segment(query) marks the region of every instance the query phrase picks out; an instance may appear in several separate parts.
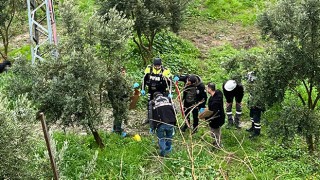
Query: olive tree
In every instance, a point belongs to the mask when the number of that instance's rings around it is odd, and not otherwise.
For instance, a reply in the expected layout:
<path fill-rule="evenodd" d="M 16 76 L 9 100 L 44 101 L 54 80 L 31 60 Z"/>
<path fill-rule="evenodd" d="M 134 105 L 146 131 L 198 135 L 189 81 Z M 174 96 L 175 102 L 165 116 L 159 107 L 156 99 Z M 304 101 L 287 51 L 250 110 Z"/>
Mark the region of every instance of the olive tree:
<path fill-rule="evenodd" d="M 36 115 L 36 110 L 32 103 L 27 99 L 25 95 L 18 97 L 15 101 L 10 101 L 6 98 L 5 98 L 1 92 L 0 97 L 0 135 L 1 139 L 0 144 L 0 179 L 26 179 L 39 178 L 43 176 L 44 171 L 38 171 L 42 168 L 50 164 L 44 164 L 40 167 L 34 155 L 37 144 L 36 139 L 39 137 L 36 134 L 35 127 L 37 127 L 35 123 Z"/>
<path fill-rule="evenodd" d="M 72 1 L 65 1 L 60 10 L 61 19 L 64 29 L 61 34 L 61 40 L 58 47 L 59 57 L 46 57 L 46 61 L 40 62 L 32 65 L 24 60 L 16 60 L 15 65 L 12 69 L 13 76 L 9 80 L 7 91 L 9 97 L 15 98 L 17 94 L 28 93 L 28 97 L 32 100 L 39 110 L 45 113 L 49 124 L 59 124 L 63 127 L 78 125 L 90 130 L 99 146 L 103 149 L 104 145 L 96 127 L 102 120 L 102 108 L 105 107 L 104 90 L 104 85 L 112 72 L 108 72 L 109 62 L 119 61 L 111 56 L 109 61 L 105 60 L 100 51 L 100 42 L 101 34 L 104 34 L 99 25 L 94 22 L 98 22 L 91 19 L 90 23 L 85 23 L 81 18 L 82 14 L 79 14 L 77 8 Z M 109 43 L 114 43 L 109 47 L 122 47 L 119 43 L 124 34 L 131 34 L 122 29 L 112 29 L 120 26 L 113 25 L 109 30 L 119 36 L 110 36 Z M 117 23 L 123 23 L 122 18 L 115 13 L 109 16 L 115 18 Z M 92 19 L 99 19 L 99 17 L 92 17 Z"/>
<path fill-rule="evenodd" d="M 15 32 L 11 29 L 15 18 L 19 15 L 18 14 L 22 8 L 23 7 L 24 7 L 25 2 L 20 0 L 0 0 L 0 35 L 4 49 L 3 51 L 0 51 L 0 55 L 5 59 L 7 58 L 8 51 L 9 49 L 9 45 L 10 39 L 14 33 Z"/>
<path fill-rule="evenodd" d="M 320 1 L 316 0 L 303 0 L 299 1 L 291 0 L 281 0 L 261 15 L 259 16 L 258 25 L 262 32 L 264 38 L 268 39 L 274 45 L 270 50 L 269 55 L 265 56 L 264 61 L 260 68 L 259 84 L 260 98 L 270 106 L 281 102 L 282 109 L 278 119 L 272 125 L 273 134 L 277 134 L 283 136 L 287 139 L 297 134 L 302 134 L 305 138 L 310 152 L 314 151 L 315 140 L 319 138 L 320 123 L 319 119 L 316 115 L 318 111 L 318 104 L 320 97 L 320 15 Z M 288 97 L 290 99 L 288 104 Z"/>
<path fill-rule="evenodd" d="M 124 0 L 98 0 L 98 4 L 100 5 L 99 14 L 104 15 L 112 8 L 116 7 L 117 10 L 125 13 L 127 18 L 134 20 L 134 32 L 133 41 L 137 46 L 145 64 L 153 57 L 153 46 L 154 40 L 157 34 L 162 30 L 166 30 L 167 28 L 171 28 L 174 32 L 178 32 L 180 28 L 184 11 L 186 6 L 187 1 L 179 0 L 134 0 L 130 1 Z M 110 18 L 106 17 L 106 22 Z"/>

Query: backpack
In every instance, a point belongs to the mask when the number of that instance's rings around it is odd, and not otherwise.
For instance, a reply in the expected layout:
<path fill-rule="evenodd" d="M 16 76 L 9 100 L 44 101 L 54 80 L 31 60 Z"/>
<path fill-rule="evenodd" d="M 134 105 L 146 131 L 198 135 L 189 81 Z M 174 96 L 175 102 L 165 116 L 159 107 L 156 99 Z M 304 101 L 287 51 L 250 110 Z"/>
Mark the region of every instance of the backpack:
<path fill-rule="evenodd" d="M 189 104 L 195 104 L 197 100 L 196 98 L 197 94 L 197 87 L 195 86 L 190 86 L 186 88 L 185 93 L 186 91 L 185 98 L 185 102 Z"/>

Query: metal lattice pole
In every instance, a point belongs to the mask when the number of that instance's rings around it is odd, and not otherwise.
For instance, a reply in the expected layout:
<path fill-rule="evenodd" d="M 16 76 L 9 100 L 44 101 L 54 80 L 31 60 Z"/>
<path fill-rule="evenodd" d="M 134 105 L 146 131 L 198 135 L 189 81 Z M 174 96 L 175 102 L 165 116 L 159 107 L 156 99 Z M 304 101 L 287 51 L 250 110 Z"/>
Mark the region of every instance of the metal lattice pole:
<path fill-rule="evenodd" d="M 39 60 L 43 61 L 44 59 L 43 55 L 46 54 L 45 49 L 42 50 L 41 47 L 45 45 L 52 44 L 57 45 L 57 37 L 55 21 L 53 4 L 53 0 L 27 0 L 28 12 L 29 26 L 29 30 L 31 43 L 31 47 L 32 63 L 34 63 Z M 42 52 L 39 52 L 41 48 Z M 57 53 L 54 54 L 57 56 Z"/>

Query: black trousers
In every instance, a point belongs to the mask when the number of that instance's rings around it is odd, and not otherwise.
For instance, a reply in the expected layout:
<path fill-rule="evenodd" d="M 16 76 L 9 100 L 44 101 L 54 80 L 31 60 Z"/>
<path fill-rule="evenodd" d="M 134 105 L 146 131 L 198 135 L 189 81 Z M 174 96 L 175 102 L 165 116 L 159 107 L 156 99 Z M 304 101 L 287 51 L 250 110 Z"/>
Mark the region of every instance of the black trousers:
<path fill-rule="evenodd" d="M 197 128 L 199 123 L 199 117 L 198 119 L 199 112 L 197 111 L 199 111 L 197 107 L 195 109 L 193 106 L 189 106 L 187 105 L 183 108 L 185 108 L 185 114 L 188 122 L 190 125 L 190 116 L 192 113 L 193 119 L 193 128 L 195 129 Z M 187 126 L 187 124 L 184 125 Z"/>
<path fill-rule="evenodd" d="M 251 109 L 250 107 L 250 117 L 252 122 L 252 126 L 254 134 L 259 135 L 261 130 L 261 125 L 260 123 L 262 110 L 259 108 L 252 107 Z"/>

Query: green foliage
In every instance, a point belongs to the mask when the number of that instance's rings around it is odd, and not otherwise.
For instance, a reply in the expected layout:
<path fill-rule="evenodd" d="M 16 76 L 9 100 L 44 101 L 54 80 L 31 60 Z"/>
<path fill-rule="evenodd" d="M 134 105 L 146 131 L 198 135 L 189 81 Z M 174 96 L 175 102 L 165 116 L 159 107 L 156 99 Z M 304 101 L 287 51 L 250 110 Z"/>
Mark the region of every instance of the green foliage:
<path fill-rule="evenodd" d="M 160 54 L 158 56 L 162 58 L 166 67 L 170 68 L 171 72 L 176 74 L 181 73 L 197 73 L 199 50 L 194 47 L 194 45 L 189 42 L 178 37 L 174 34 L 169 32 L 164 31 L 160 33 L 155 37 L 154 50 Z"/>
<path fill-rule="evenodd" d="M 102 51 L 102 56 L 107 58 L 109 64 L 118 64 L 118 69 L 122 62 L 118 62 L 114 60 L 118 57 L 120 61 L 122 50 L 124 50 L 126 45 L 131 37 L 133 24 L 133 20 L 127 19 L 125 17 L 123 13 L 119 12 L 114 8 L 113 8 L 108 11 L 108 13 L 104 15 L 99 18 L 98 32 L 98 36 L 102 49 L 99 51 Z M 109 19 L 110 20 L 106 21 L 105 20 L 105 19 Z"/>
<path fill-rule="evenodd" d="M 169 28 L 173 29 L 173 31 L 178 32 L 181 22 L 183 11 L 185 8 L 185 2 L 180 0 L 149 0 L 145 1 L 137 0 L 133 1 L 115 0 L 109 1 L 103 0 L 99 0 L 98 3 L 100 5 L 99 14 L 103 17 L 110 9 L 115 7 L 119 11 L 125 12 L 127 18 L 134 20 L 134 29 L 135 33 L 133 38 L 134 42 L 137 46 L 140 54 L 142 56 L 144 65 L 146 65 L 154 55 L 153 48 L 154 40 L 156 35 L 163 30 Z M 106 22 L 110 20 L 109 17 L 105 17 Z"/>
<path fill-rule="evenodd" d="M 208 59 L 208 60 L 205 61 L 206 64 L 202 67 L 206 73 L 206 75 L 209 74 L 212 76 L 208 76 L 208 81 L 217 82 L 222 82 L 226 79 L 228 78 L 226 72 L 221 67 L 222 64 L 226 63 L 230 59 L 235 56 L 239 53 L 239 51 L 235 49 L 230 45 L 226 45 L 224 46 L 220 46 L 216 48 L 211 49 L 210 52 Z"/>
<path fill-rule="evenodd" d="M 17 14 L 21 12 L 24 7 L 24 1 L 20 0 L 0 0 L 0 15 L 1 13 L 0 20 L 0 36 L 4 47 L 4 51 L 0 51 L 0 55 L 5 59 L 6 59 L 9 51 L 9 44 L 11 36 L 15 35 L 15 30 L 12 29 L 12 23 L 14 22 L 18 15 Z"/>
<path fill-rule="evenodd" d="M 16 100 L 11 102 L 0 93 L 0 134 L 1 138 L 0 145 L 0 179 L 6 179 L 37 178 L 45 175 L 40 173 L 44 172 L 36 168 L 43 168 L 38 166 L 37 161 L 34 161 L 34 148 L 36 145 L 36 134 L 33 130 L 36 126 L 34 122 L 36 113 L 36 109 L 32 106 L 31 102 L 27 100 L 26 96 L 19 96 Z"/>
<path fill-rule="evenodd" d="M 253 158 L 252 162 L 255 166 L 255 172 L 260 172 L 262 173 L 258 176 L 262 178 L 272 179 L 273 176 L 276 175 L 279 177 L 286 179 L 293 179 L 297 178 L 306 179 L 309 177 L 319 169 L 319 165 L 316 164 L 316 160 L 311 156 L 310 156 L 304 151 L 295 147 L 289 149 L 285 149 L 279 146 L 274 145 L 271 149 L 267 149 L 263 152 L 259 154 L 259 156 Z"/>
<path fill-rule="evenodd" d="M 69 134 L 65 135 L 61 133 L 55 133 L 54 138 L 57 142 L 62 142 L 57 144 L 57 148 L 61 150 L 64 141 L 67 141 L 69 145 L 64 154 L 64 159 L 60 167 L 63 175 L 67 178 L 79 177 L 79 174 L 83 174 L 91 167 L 87 166 L 87 161 L 92 161 L 92 159 L 97 150 L 99 152 L 94 164 L 95 167 L 91 173 L 87 175 L 87 178 L 92 179 L 102 179 L 123 178 L 134 179 L 145 176 L 141 172 L 145 167 L 146 164 L 148 164 L 146 158 L 149 154 L 148 150 L 152 142 L 146 138 L 142 138 L 142 142 L 137 142 L 130 138 L 122 138 L 115 134 L 108 134 L 102 133 L 104 138 L 103 138 L 107 148 L 99 151 L 96 147 L 92 136 L 79 136 L 75 134 Z"/>
<path fill-rule="evenodd" d="M 269 1 L 259 0 L 250 1 L 246 0 L 229 0 L 225 1 L 221 0 L 205 0 L 207 1 L 196 0 L 188 9 L 188 13 L 191 15 L 216 20 L 227 20 L 231 22 L 240 22 L 245 25 L 253 25 L 257 17 L 257 14 L 261 12 L 267 2 L 274 2 L 274 0 Z"/>
<path fill-rule="evenodd" d="M 268 120 L 269 128 L 270 132 L 270 136 L 276 139 L 281 139 L 285 143 L 289 145 L 291 144 L 287 142 L 292 141 L 297 133 L 298 134 L 305 136 L 309 134 L 313 134 L 319 137 L 320 133 L 319 131 L 320 125 L 318 120 L 319 112 L 311 110 L 304 106 L 293 100 L 293 95 L 289 95 L 286 97 L 286 101 L 281 104 L 282 109 L 276 112 L 273 112 L 273 118 Z"/>
<path fill-rule="evenodd" d="M 102 109 L 106 103 L 105 99 L 106 95 L 105 90 L 110 90 L 109 94 L 117 87 L 124 86 L 121 81 L 116 80 L 109 74 L 120 74 L 119 70 L 122 65 L 120 57 L 130 35 L 130 30 L 133 23 L 129 20 L 124 19 L 122 15 L 113 9 L 108 14 L 112 21 L 102 24 L 98 24 L 96 20 L 103 17 L 92 17 L 91 23 L 85 24 L 77 12 L 77 8 L 72 1 L 67 1 L 60 9 L 63 24 L 65 28 L 62 39 L 59 43 L 59 57 L 47 57 L 45 62 L 39 63 L 32 65 L 28 64 L 25 59 L 20 59 L 16 61 L 15 65 L 12 69 L 13 75 L 8 79 L 8 83 L 6 87 L 6 94 L 10 97 L 14 99 L 20 94 L 29 93 L 28 97 L 39 110 L 44 112 L 48 118 L 48 123 L 55 123 L 59 122 L 64 127 L 68 126 L 79 125 L 90 129 L 94 134 L 96 125 L 101 122 L 101 113 Z M 124 95 L 129 98 L 129 93 L 125 94 L 119 95 L 110 99 L 114 102 L 122 103 Z M 115 115 L 119 114 L 123 115 L 127 112 L 118 108 Z M 115 80 L 111 89 L 107 88 L 111 80 Z M 102 146 L 98 137 L 95 136 L 97 143 Z M 104 50 L 109 52 L 105 55 L 101 55 Z M 122 109 L 127 107 L 123 104 Z M 121 106 L 112 106 L 119 108 Z M 119 92 L 124 94 L 124 91 Z M 125 27 L 123 23 L 127 24 Z"/>
<path fill-rule="evenodd" d="M 260 75 L 258 83 L 262 99 L 270 105 L 276 102 L 282 102 L 287 90 L 291 91 L 304 107 L 297 110 L 296 105 L 290 104 L 293 107 L 286 108 L 286 112 L 293 115 L 290 119 L 296 119 L 294 124 L 302 130 L 309 133 L 305 134 L 309 147 L 309 151 L 314 151 L 313 136 L 320 138 L 319 134 L 314 132 L 308 123 L 301 123 L 305 121 L 305 116 L 301 116 L 298 112 L 305 111 L 307 116 L 313 117 L 318 112 L 310 112 L 309 110 L 314 111 L 317 106 L 320 95 L 319 91 L 320 85 L 320 61 L 319 46 L 320 38 L 319 32 L 320 30 L 320 10 L 320 2 L 312 0 L 302 1 L 283 0 L 272 7 L 260 16 L 258 24 L 262 31 L 263 35 L 267 38 L 271 38 L 275 40 L 275 48 L 271 49 L 271 56 L 267 57 L 261 67 Z M 303 85 L 303 89 L 299 88 Z"/>
<path fill-rule="evenodd" d="M 21 56 L 26 57 L 26 59 L 31 61 L 32 57 L 31 58 L 31 53 L 30 49 L 32 47 L 29 45 L 25 45 L 21 47 L 13 50 L 8 53 L 8 56 L 13 57 Z"/>

